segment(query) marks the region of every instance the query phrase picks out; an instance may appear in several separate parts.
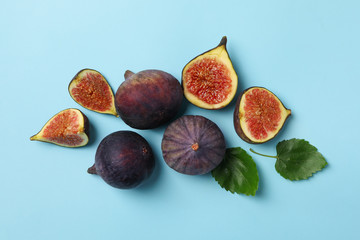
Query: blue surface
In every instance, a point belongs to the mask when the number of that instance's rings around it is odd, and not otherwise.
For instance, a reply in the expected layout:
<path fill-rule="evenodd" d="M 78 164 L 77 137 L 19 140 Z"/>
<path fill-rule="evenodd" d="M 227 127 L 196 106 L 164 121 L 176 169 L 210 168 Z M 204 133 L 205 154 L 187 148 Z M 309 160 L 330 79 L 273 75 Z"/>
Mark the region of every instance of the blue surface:
<path fill-rule="evenodd" d="M 360 1 L 321 0 L 289 1 L 176 1 L 65 1 L 8 1 L 1 3 L 0 16 L 1 127 L 0 222 L 0 239 L 259 239 L 360 239 L 359 221 L 360 211 L 360 160 L 359 156 L 360 110 L 359 104 L 360 56 Z M 115 91 L 122 81 L 125 70 L 139 71 L 152 68 L 167 71 L 180 80 L 183 66 L 195 56 L 217 45 L 223 35 L 228 37 L 228 50 L 240 79 L 239 91 L 252 86 L 263 86 L 274 92 L 293 113 L 280 135 L 272 141 L 262 145 L 252 146 L 241 140 L 234 131 L 232 121 L 234 101 L 227 107 L 216 111 L 202 110 L 186 102 L 184 114 L 200 114 L 216 122 L 223 131 L 229 147 L 240 146 L 248 151 L 249 147 L 266 154 L 275 154 L 276 142 L 295 137 L 308 139 L 326 158 L 329 164 L 325 169 L 306 181 L 293 182 L 283 179 L 274 169 L 274 160 L 253 155 L 260 175 L 259 189 L 255 197 L 231 194 L 222 189 L 211 176 L 188 176 L 180 174 L 167 167 L 161 156 L 160 143 L 165 127 L 147 131 L 135 130 L 149 141 L 156 155 L 156 168 L 152 178 L 139 188 L 131 190 L 119 190 L 106 185 L 99 177 L 87 174 L 86 170 L 93 162 L 98 143 L 109 133 L 123 129 L 131 129 L 121 120 L 109 115 L 103 115 L 84 109 L 72 100 L 67 91 L 70 80 L 81 68 L 93 68 L 103 73 Z M 68 107 L 80 108 L 91 120 L 92 140 L 85 148 L 70 149 L 40 142 L 30 142 L 29 137 L 38 132 L 46 121 L 56 113 Z"/>

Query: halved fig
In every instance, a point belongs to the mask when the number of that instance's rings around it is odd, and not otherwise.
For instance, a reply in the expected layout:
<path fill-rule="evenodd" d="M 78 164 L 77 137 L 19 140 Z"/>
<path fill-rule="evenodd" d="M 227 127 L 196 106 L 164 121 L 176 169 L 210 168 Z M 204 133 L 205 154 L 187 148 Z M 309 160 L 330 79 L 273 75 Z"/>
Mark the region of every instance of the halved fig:
<path fill-rule="evenodd" d="M 71 97 L 79 104 L 84 107 L 88 109 L 96 112 L 114 115 L 118 117 L 115 107 L 114 96 L 113 92 L 110 86 L 104 76 L 99 72 L 95 70 L 91 69 L 83 69 L 77 73 L 70 83 L 68 87 L 69 92 Z"/>
<path fill-rule="evenodd" d="M 243 92 L 238 98 L 234 113 L 234 126 L 237 133 L 245 142 L 257 144 L 266 142 L 275 137 L 282 128 L 286 120 L 291 114 L 291 110 L 286 108 L 275 94 L 263 87 L 251 87 Z"/>
<path fill-rule="evenodd" d="M 71 108 L 70 109 L 66 109 L 58 113 L 51 118 L 36 135 L 33 136 L 29 139 L 38 141 L 47 142 L 66 147 L 80 147 L 84 146 L 88 143 L 89 139 L 89 120 L 80 110 Z"/>
<path fill-rule="evenodd" d="M 181 117 L 170 124 L 166 129 L 164 133 L 161 146 L 163 157 L 168 166 L 180 173 L 191 175 L 199 175 L 208 173 L 220 164 L 225 154 L 226 146 L 224 136 L 219 127 L 213 121 L 201 116 L 187 115 Z"/>
<path fill-rule="evenodd" d="M 238 84 L 238 77 L 233 67 L 233 65 L 226 48 L 227 38 L 224 36 L 218 46 L 204 53 L 199 55 L 190 61 L 184 68 L 182 72 L 182 83 L 185 97 L 193 104 L 201 108 L 208 109 L 219 109 L 228 105 L 234 97 L 236 93 Z"/>

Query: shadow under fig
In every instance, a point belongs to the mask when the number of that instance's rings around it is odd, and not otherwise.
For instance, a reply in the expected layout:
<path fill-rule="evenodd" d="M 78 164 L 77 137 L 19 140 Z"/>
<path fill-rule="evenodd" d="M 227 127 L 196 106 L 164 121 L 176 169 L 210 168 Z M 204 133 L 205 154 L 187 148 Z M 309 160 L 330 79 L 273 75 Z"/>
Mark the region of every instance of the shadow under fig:
<path fill-rule="evenodd" d="M 97 144 L 98 133 L 97 129 L 93 124 L 93 123 L 89 121 L 89 141 L 87 145 L 85 146 L 93 146 L 96 142 Z"/>
<path fill-rule="evenodd" d="M 259 177 L 259 181 L 258 188 L 254 197 L 257 198 L 264 198 L 266 194 L 266 184 L 264 180 L 266 180 L 261 176 L 263 176 L 262 171 L 262 170 L 257 163 L 257 169 Z"/>

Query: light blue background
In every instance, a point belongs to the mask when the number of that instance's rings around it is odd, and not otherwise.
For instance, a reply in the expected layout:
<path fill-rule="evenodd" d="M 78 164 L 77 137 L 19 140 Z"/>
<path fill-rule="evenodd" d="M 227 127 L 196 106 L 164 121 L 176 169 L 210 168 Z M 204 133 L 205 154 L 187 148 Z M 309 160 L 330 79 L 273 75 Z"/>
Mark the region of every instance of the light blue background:
<path fill-rule="evenodd" d="M 0 192 L 0 239 L 271 239 L 360 239 L 360 195 L 359 191 L 360 175 L 359 141 L 360 127 L 359 87 L 360 73 L 360 2 L 355 0 L 251 1 L 64 1 L 2 1 L 0 11 L 0 76 L 1 86 L 0 109 L 0 145 L 1 155 Z M 308 139 L 326 158 L 330 165 L 307 181 L 293 182 L 284 179 L 275 171 L 273 159 L 252 155 L 257 165 L 260 177 L 259 189 L 255 197 L 232 194 L 222 189 L 209 174 L 204 176 L 184 176 L 167 167 L 161 156 L 160 144 L 165 126 L 154 130 L 135 130 L 149 141 L 156 155 L 156 169 L 150 180 L 140 187 L 132 190 L 119 190 L 106 185 L 99 177 L 87 174 L 86 169 L 93 164 L 96 148 L 101 139 L 111 132 L 129 128 L 120 119 L 86 110 L 72 100 L 67 91 L 70 80 L 81 68 L 93 68 L 103 73 L 115 92 L 122 81 L 125 70 L 161 69 L 170 73 L 180 80 L 182 67 L 196 55 L 216 46 L 224 34 L 228 37 L 228 50 L 239 77 L 239 91 L 252 86 L 263 86 L 274 92 L 293 113 L 285 127 L 276 139 L 265 144 L 253 146 L 242 141 L 234 132 L 232 120 L 234 101 L 222 110 L 212 111 L 200 109 L 186 102 L 183 114 L 200 114 L 216 122 L 223 131 L 229 148 L 240 146 L 248 151 L 250 147 L 265 154 L 274 154 L 277 142 L 295 137 Z M 71 107 L 80 108 L 91 120 L 92 140 L 85 148 L 69 149 L 50 144 L 30 141 L 29 137 L 38 132 L 46 121 L 59 111 Z"/>

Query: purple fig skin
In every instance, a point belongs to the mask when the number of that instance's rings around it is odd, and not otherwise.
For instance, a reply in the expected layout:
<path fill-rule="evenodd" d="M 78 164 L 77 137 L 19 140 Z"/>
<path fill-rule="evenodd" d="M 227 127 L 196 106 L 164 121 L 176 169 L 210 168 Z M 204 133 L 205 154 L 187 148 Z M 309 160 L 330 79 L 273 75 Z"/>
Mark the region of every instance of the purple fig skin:
<path fill-rule="evenodd" d="M 211 171 L 219 165 L 223 159 L 226 149 L 225 138 L 219 127 L 214 122 L 204 117 L 200 116 L 186 115 L 188 116 L 183 116 L 171 123 L 167 128 L 164 133 L 161 146 L 164 159 L 168 166 L 180 173 L 191 175 L 200 175 L 205 174 Z"/>
<path fill-rule="evenodd" d="M 125 76 L 126 80 L 119 86 L 115 96 L 115 103 L 117 112 L 126 124 L 133 128 L 140 129 L 150 129 L 155 128 L 171 120 L 179 112 L 183 99 L 183 90 L 178 80 L 171 75 L 163 71 L 157 70 L 145 70 L 135 74 L 130 71 L 125 71 Z"/>
<path fill-rule="evenodd" d="M 95 157 L 95 166 L 96 172 L 92 169 L 88 169 L 89 173 L 95 173 L 101 176 L 104 181 L 115 188 L 126 189 L 134 188 L 144 181 L 152 174 L 155 164 L 153 153 L 151 148 L 147 141 L 140 135 L 131 131 L 119 131 L 108 135 L 102 140 L 97 149 Z"/>

